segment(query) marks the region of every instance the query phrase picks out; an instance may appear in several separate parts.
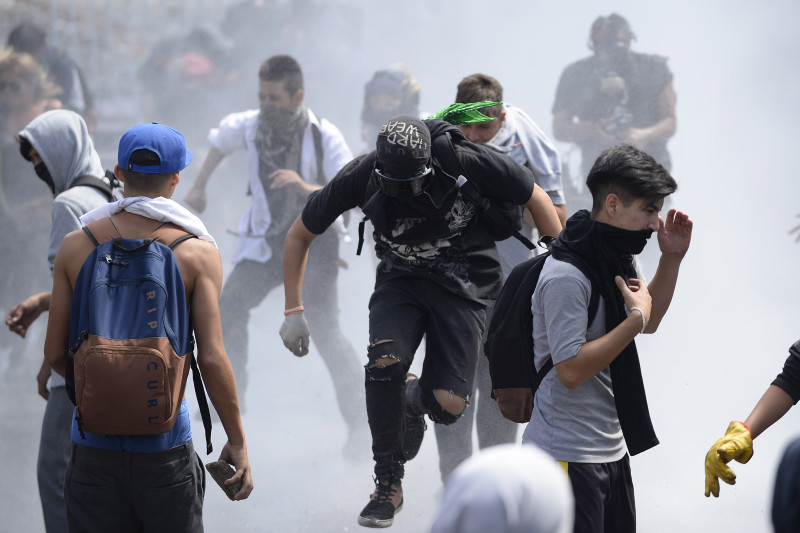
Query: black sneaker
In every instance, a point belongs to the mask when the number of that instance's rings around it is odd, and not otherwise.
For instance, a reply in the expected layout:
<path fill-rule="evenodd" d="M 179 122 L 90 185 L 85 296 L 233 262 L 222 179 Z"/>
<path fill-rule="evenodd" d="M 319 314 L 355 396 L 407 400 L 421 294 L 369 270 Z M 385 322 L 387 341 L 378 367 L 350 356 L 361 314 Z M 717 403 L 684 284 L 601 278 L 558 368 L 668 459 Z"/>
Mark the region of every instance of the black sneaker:
<path fill-rule="evenodd" d="M 407 409 L 405 423 L 406 427 L 402 445 L 403 454 L 407 462 L 416 457 L 420 449 L 427 426 L 423 415 L 416 416 L 409 414 Z M 416 380 L 417 376 L 411 373 L 407 373 L 406 382 Z"/>
<path fill-rule="evenodd" d="M 370 497 L 370 501 L 361 512 L 358 520 L 358 524 L 365 527 L 376 528 L 386 528 L 392 525 L 395 514 L 402 509 L 403 499 L 403 494 L 401 480 L 396 478 L 392 478 L 385 480 L 375 479 L 376 486 L 375 490 Z"/>

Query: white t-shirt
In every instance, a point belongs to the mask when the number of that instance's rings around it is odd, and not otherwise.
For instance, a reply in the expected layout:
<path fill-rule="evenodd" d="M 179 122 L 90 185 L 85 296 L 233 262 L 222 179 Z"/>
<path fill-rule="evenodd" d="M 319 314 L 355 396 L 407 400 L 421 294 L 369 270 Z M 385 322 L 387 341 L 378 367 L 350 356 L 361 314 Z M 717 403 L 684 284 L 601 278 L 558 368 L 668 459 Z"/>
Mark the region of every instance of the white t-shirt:
<path fill-rule="evenodd" d="M 266 196 L 258 173 L 259 159 L 255 141 L 258 125 L 259 109 L 247 111 L 229 114 L 221 121 L 218 127 L 210 130 L 208 137 L 209 143 L 226 156 L 240 149 L 248 149 L 248 163 L 249 187 L 252 197 L 251 204 L 240 220 L 239 228 L 240 240 L 233 259 L 234 263 L 247 259 L 266 263 L 272 256 L 272 251 L 263 237 L 271 223 L 271 216 Z M 314 142 L 311 125 L 316 124 L 320 130 L 323 154 L 323 171 L 326 181 L 330 181 L 346 163 L 354 158 L 341 132 L 332 124 L 326 120 L 320 120 L 309 110 L 309 122 L 302 140 L 300 169 L 299 173 L 305 180 L 313 183 L 318 173 Z"/>

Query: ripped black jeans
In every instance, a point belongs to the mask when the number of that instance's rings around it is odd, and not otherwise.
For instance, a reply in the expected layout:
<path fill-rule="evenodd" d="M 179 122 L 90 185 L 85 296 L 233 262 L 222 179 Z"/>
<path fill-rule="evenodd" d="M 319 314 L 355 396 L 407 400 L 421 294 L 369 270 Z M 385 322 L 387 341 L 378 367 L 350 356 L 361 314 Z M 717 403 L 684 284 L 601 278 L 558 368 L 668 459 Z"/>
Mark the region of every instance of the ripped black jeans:
<path fill-rule="evenodd" d="M 369 361 L 365 368 L 365 382 L 368 419 L 372 435 L 375 473 L 378 478 L 403 478 L 405 461 L 402 451 L 402 440 L 405 429 L 406 397 L 405 378 L 423 336 L 426 340 L 425 356 L 413 405 L 413 412 L 425 412 L 433 421 L 441 423 L 453 423 L 458 417 L 443 410 L 434 397 L 433 390 L 442 389 L 468 400 L 472 390 L 485 322 L 485 305 L 456 295 L 434 282 L 423 278 L 404 277 L 383 281 L 377 285 L 369 303 Z M 396 359 L 398 363 L 386 366 L 373 364 L 381 358 Z"/>

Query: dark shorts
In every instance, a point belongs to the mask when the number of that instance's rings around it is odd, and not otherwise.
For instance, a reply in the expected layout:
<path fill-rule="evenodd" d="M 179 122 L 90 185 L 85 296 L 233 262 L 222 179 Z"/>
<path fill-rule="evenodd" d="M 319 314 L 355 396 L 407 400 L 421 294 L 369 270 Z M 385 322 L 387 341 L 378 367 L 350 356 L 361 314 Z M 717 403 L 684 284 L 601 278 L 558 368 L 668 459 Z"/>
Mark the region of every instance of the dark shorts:
<path fill-rule="evenodd" d="M 567 463 L 567 470 L 574 494 L 575 504 L 575 533 L 601 533 L 605 532 L 624 533 L 634 533 L 636 529 L 636 520 L 634 491 L 631 474 L 629 456 L 627 455 L 618 461 L 611 463 Z"/>
<path fill-rule="evenodd" d="M 384 350 L 376 351 L 370 350 L 370 359 L 376 358 L 387 352 L 398 359 L 406 368 L 410 367 L 419 345 L 424 335 L 426 340 L 425 356 L 420 377 L 420 385 L 427 390 L 445 389 L 465 398 L 471 396 L 478 357 L 481 351 L 481 340 L 485 324 L 485 305 L 455 295 L 434 282 L 421 278 L 406 277 L 388 280 L 379 284 L 370 298 L 369 331 L 371 345 L 382 339 L 392 339 Z"/>
<path fill-rule="evenodd" d="M 205 475 L 202 462 L 193 449 L 191 441 L 180 446 L 160 452 L 144 454 L 112 451 L 73 444 L 72 453 L 67 471 L 64 491 L 70 532 L 108 532 L 123 533 L 140 531 L 174 533 L 180 532 L 203 533 L 202 508 L 205 489 Z"/>

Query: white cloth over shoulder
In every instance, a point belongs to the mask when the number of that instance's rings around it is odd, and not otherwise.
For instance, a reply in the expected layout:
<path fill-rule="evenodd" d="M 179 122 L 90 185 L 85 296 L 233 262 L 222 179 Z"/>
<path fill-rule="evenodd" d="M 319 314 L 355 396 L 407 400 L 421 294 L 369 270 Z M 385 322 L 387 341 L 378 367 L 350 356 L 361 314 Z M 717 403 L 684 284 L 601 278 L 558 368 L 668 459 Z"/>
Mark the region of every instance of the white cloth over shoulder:
<path fill-rule="evenodd" d="M 561 173 L 561 159 L 559 153 L 551 139 L 543 132 L 527 113 L 514 105 L 504 104 L 505 119 L 500 129 L 493 138 L 486 143 L 515 160 L 518 163 L 529 168 L 533 173 L 537 184 L 546 191 L 553 201 L 554 205 L 565 205 Z"/>
<path fill-rule="evenodd" d="M 553 458 L 535 446 L 529 445 L 506 444 L 487 448 L 458 467 L 447 481 L 438 513 L 430 533 L 572 533 L 574 521 L 574 500 L 570 483 L 565 472 Z"/>
<path fill-rule="evenodd" d="M 107 218 L 124 210 L 132 213 L 163 222 L 170 222 L 195 235 L 202 240 L 208 241 L 218 247 L 214 239 L 209 233 L 202 221 L 195 215 L 173 200 L 162 197 L 153 198 L 141 196 L 127 198 L 100 206 L 80 217 L 81 223 L 85 225 L 101 219 Z"/>

